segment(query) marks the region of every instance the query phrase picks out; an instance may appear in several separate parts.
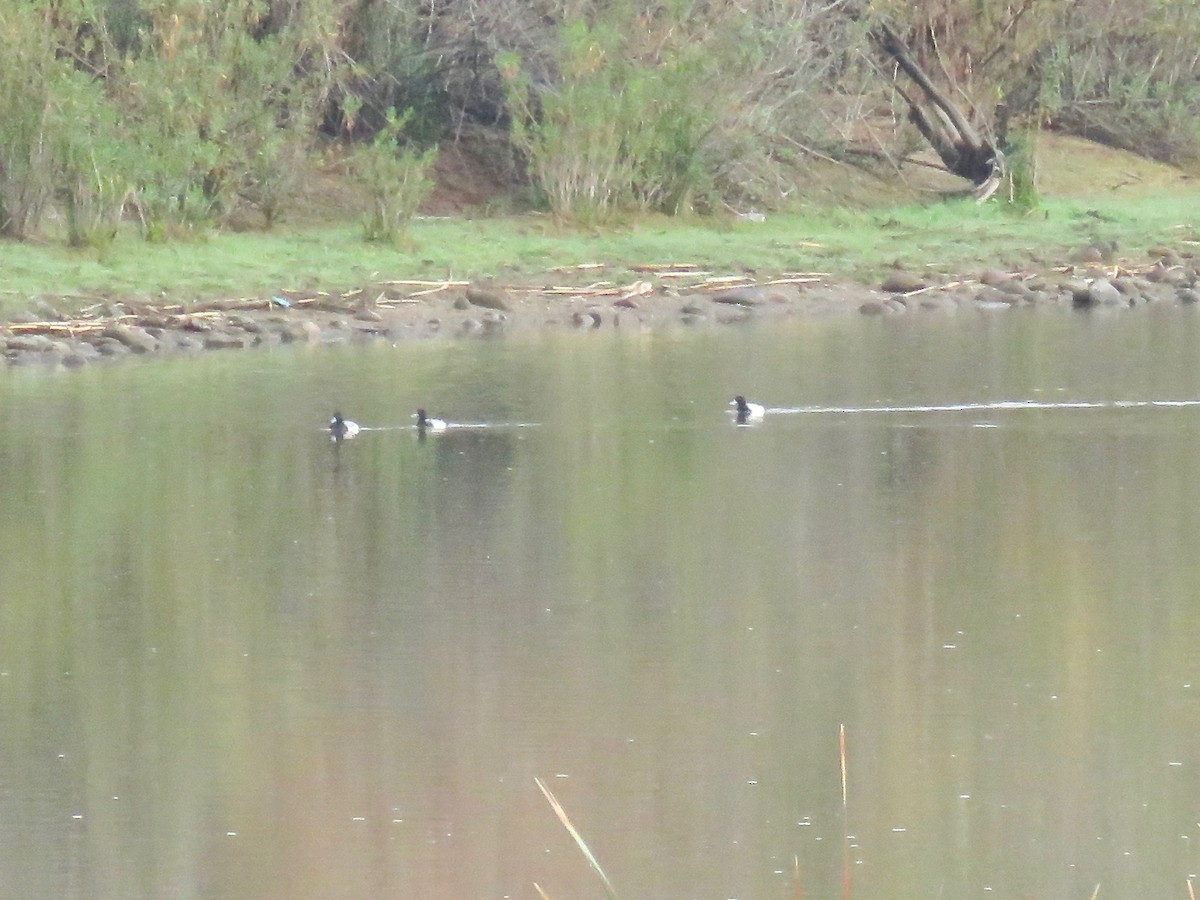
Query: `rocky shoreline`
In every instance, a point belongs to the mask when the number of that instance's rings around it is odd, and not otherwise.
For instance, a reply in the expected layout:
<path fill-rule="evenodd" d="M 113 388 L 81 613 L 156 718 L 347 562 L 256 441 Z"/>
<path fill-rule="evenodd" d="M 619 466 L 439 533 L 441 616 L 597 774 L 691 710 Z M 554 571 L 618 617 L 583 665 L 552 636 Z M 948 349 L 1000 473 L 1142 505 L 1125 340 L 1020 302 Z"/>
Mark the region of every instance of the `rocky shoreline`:
<path fill-rule="evenodd" d="M 643 267 L 633 284 L 568 287 L 499 286 L 462 283 L 385 282 L 349 292 L 283 291 L 265 297 L 162 305 L 126 300 L 101 300 L 74 316 L 65 313 L 48 297 L 0 325 L 0 350 L 9 365 L 78 368 L 97 362 L 125 358 L 199 354 L 206 351 L 281 345 L 487 337 L 555 328 L 580 330 L 702 327 L 820 315 L 895 315 L 1029 307 L 1126 308 L 1149 304 L 1193 304 L 1200 300 L 1200 264 L 1172 249 L 1154 249 L 1148 262 L 1134 266 L 1104 259 L 1113 249 L 1092 247 L 1081 260 L 1043 272 L 987 270 L 965 278 L 893 271 L 876 287 L 837 281 L 822 273 L 789 274 L 762 281 L 740 276 L 716 276 L 687 267 Z"/>

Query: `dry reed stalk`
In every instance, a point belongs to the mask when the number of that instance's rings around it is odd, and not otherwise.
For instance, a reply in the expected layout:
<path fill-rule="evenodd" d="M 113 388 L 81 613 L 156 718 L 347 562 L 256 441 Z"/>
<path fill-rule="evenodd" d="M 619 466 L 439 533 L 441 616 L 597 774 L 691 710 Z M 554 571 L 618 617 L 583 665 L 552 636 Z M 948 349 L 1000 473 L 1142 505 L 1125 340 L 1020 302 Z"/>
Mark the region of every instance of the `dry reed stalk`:
<path fill-rule="evenodd" d="M 1097 883 L 1091 896 L 1090 900 L 1095 900 L 1099 893 L 1101 884 Z"/>
<path fill-rule="evenodd" d="M 73 334 L 79 332 L 96 331 L 103 330 L 110 323 L 103 321 L 83 321 L 77 320 L 69 322 L 44 322 L 22 323 L 9 323 L 4 326 L 6 330 L 13 334 L 46 333 Z"/>
<path fill-rule="evenodd" d="M 847 763 L 846 740 L 845 726 L 843 722 L 839 727 L 839 747 L 843 809 L 847 809 Z"/>
<path fill-rule="evenodd" d="M 699 264 L 685 263 L 652 263 L 648 264 L 638 264 L 629 267 L 631 271 L 662 274 L 667 272 L 680 273 L 690 270 L 694 275 L 699 268 Z"/>
<path fill-rule="evenodd" d="M 803 888 L 801 874 L 801 869 L 798 855 L 794 855 L 793 886 L 793 894 L 794 900 L 802 900 L 803 896 Z"/>
<path fill-rule="evenodd" d="M 1196 895 L 1194 891 L 1193 882 L 1192 878 L 1187 878 L 1187 886 L 1190 900 L 1196 900 Z"/>
<path fill-rule="evenodd" d="M 443 280 L 441 281 L 418 280 L 391 280 L 378 283 L 387 286 L 429 288 L 445 289 L 452 287 L 467 287 L 471 285 L 470 281 Z"/>
<path fill-rule="evenodd" d="M 534 887 L 540 897 L 544 900 L 550 900 L 549 895 L 545 893 L 538 883 L 534 882 Z"/>
<path fill-rule="evenodd" d="M 409 299 L 413 299 L 433 294 L 464 284 L 460 282 L 451 282 L 447 281 L 436 285 L 430 286 L 423 290 L 414 292 L 409 295 Z"/>
<path fill-rule="evenodd" d="M 622 289 L 615 286 L 604 287 L 590 286 L 584 287 L 556 286 L 554 287 L 521 289 L 523 293 L 539 295 L 543 294 L 557 296 L 580 296 L 593 297 L 616 296 L 622 294 Z"/>
<path fill-rule="evenodd" d="M 848 824 L 848 808 L 846 736 L 844 723 L 839 724 L 839 751 L 841 775 L 843 810 L 843 900 L 850 900 L 851 894 L 850 839 Z"/>
<path fill-rule="evenodd" d="M 616 900 L 616 892 L 607 876 L 581 836 L 571 823 L 565 811 L 554 796 L 539 778 L 535 777 L 535 782 L 545 797 L 560 821 L 574 840 L 586 859 L 602 880 L 608 897 Z"/>

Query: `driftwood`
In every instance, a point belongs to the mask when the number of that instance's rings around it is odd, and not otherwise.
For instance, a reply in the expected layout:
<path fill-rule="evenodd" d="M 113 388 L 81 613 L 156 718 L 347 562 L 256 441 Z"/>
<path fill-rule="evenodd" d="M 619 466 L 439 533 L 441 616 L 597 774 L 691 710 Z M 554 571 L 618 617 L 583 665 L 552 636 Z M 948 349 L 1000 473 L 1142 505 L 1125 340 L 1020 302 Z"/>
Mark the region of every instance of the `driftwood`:
<path fill-rule="evenodd" d="M 340 292 L 280 288 L 274 296 L 215 299 L 186 304 L 174 303 L 158 305 L 127 300 L 97 303 L 84 307 L 72 319 L 0 323 L 0 336 L 38 334 L 63 337 L 98 333 L 116 324 L 143 325 L 176 328 L 194 328 L 200 323 L 220 320 L 228 313 L 293 309 L 319 310 L 349 315 L 367 308 L 389 308 L 420 303 L 431 295 L 468 286 L 470 281 L 435 281 L 399 280 L 376 282 L 369 295 L 366 287 Z M 669 283 L 673 290 L 714 292 L 731 288 L 809 284 L 826 280 L 828 272 L 786 272 L 761 282 L 747 275 L 716 275 L 693 263 L 675 262 L 663 264 L 651 263 L 619 267 L 624 270 L 651 276 L 655 280 L 638 280 L 623 284 L 603 280 L 584 286 L 507 286 L 503 289 L 514 293 L 573 299 L 613 298 L 624 299 L 653 295 Z M 400 297 L 390 297 L 377 286 L 414 288 Z M 589 263 L 558 269 L 583 271 L 611 267 L 601 263 Z"/>

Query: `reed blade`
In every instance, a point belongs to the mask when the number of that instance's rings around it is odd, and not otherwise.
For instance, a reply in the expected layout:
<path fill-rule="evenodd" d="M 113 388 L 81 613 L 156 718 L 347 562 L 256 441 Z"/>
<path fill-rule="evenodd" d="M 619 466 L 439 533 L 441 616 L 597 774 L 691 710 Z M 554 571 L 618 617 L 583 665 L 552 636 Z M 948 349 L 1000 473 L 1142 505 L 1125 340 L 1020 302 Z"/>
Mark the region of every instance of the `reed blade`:
<path fill-rule="evenodd" d="M 565 811 L 551 792 L 539 778 L 535 776 L 535 782 L 545 797 L 558 818 L 576 843 L 585 858 L 599 876 L 603 883 L 608 897 L 612 900 L 616 900 L 616 893 L 609 879 L 582 837 L 570 821 Z"/>

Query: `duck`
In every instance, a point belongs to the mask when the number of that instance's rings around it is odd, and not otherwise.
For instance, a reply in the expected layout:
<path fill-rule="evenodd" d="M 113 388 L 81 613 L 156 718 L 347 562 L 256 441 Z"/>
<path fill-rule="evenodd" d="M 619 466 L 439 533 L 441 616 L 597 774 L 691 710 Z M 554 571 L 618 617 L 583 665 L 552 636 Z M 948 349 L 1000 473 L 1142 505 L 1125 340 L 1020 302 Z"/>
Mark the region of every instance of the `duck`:
<path fill-rule="evenodd" d="M 429 417 L 424 408 L 419 408 L 414 415 L 417 420 L 417 428 L 421 431 L 441 432 L 447 428 L 447 422 L 442 419 Z"/>
<path fill-rule="evenodd" d="M 332 441 L 339 442 L 343 440 L 352 438 L 358 434 L 360 430 L 360 426 L 355 422 L 344 419 L 343 415 L 339 412 L 334 412 L 329 424 L 329 430 Z"/>
<path fill-rule="evenodd" d="M 762 420 L 765 415 L 765 409 L 761 404 L 747 402 L 746 398 L 742 395 L 737 395 L 730 403 L 730 405 L 736 407 L 736 420 L 737 424 L 748 424 L 746 423 Z"/>

